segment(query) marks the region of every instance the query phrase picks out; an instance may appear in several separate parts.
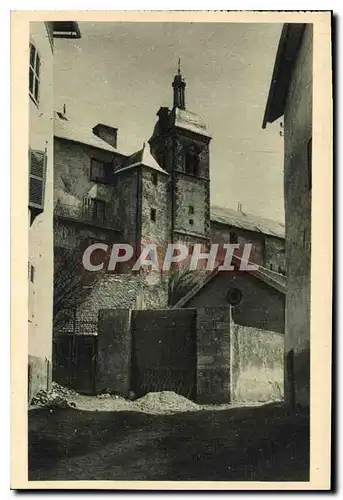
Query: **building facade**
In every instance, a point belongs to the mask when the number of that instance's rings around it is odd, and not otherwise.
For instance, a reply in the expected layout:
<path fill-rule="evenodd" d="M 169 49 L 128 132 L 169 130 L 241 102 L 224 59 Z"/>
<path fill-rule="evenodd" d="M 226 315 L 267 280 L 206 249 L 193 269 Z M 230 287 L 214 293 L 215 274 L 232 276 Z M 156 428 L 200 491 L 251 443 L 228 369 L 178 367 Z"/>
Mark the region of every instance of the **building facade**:
<path fill-rule="evenodd" d="M 29 257 L 28 266 L 29 298 L 28 331 L 28 374 L 29 400 L 41 389 L 47 389 L 51 381 L 52 339 L 53 267 L 53 157 L 53 94 L 52 90 L 53 72 L 53 46 L 55 37 L 78 37 L 79 33 L 76 23 L 30 22 L 29 56 L 29 169 L 29 195 L 28 218 Z"/>
<path fill-rule="evenodd" d="M 157 121 L 149 141 L 138 151 L 130 155 L 123 154 L 118 147 L 118 132 L 116 128 L 105 124 L 96 124 L 92 130 L 83 130 L 74 124 L 65 111 L 56 113 L 54 137 L 55 173 L 54 192 L 55 270 L 58 278 L 65 254 L 76 249 L 81 249 L 96 240 L 110 245 L 114 243 L 128 243 L 134 247 L 136 258 L 148 244 L 156 244 L 159 252 L 164 255 L 168 243 L 185 243 L 191 252 L 196 244 L 200 244 L 203 251 L 208 251 L 211 243 L 252 243 L 252 260 L 278 274 L 284 274 L 284 227 L 281 223 L 252 216 L 242 211 L 210 206 L 210 135 L 202 119 L 186 108 L 186 84 L 179 69 L 173 81 L 173 108 L 161 107 L 157 113 Z M 78 327 L 78 333 L 95 332 L 99 308 L 110 309 L 123 307 L 159 309 L 172 305 L 171 282 L 174 278 L 153 269 L 130 276 L 124 263 L 113 273 L 100 274 L 79 300 L 70 303 L 74 311 L 68 318 L 68 331 L 87 316 L 90 324 Z M 194 286 L 194 279 L 188 285 Z M 182 293 L 188 291 L 186 285 Z"/>
<path fill-rule="evenodd" d="M 311 179 L 312 161 L 312 83 L 313 31 L 312 24 L 286 24 L 283 28 L 280 40 L 264 118 L 263 127 L 283 116 L 284 124 L 284 192 L 285 196 L 286 260 L 287 287 L 286 304 L 285 363 L 285 396 L 289 403 L 309 405 L 310 397 L 310 286 L 311 264 L 311 195 L 312 183 Z"/>

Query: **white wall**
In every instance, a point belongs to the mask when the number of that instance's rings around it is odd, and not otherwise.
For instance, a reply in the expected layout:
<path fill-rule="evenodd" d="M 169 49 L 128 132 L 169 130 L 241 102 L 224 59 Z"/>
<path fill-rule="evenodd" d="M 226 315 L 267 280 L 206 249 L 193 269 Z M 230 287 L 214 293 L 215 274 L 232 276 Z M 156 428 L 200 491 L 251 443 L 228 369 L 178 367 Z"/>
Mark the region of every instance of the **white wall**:
<path fill-rule="evenodd" d="M 53 54 L 44 22 L 30 22 L 30 41 L 34 44 L 40 55 L 41 60 L 40 83 L 40 95 L 38 107 L 31 98 L 28 91 L 29 109 L 29 145 L 32 149 L 44 151 L 47 146 L 47 169 L 44 211 L 36 217 L 29 229 L 29 260 L 35 268 L 35 275 L 34 284 L 29 286 L 29 299 L 33 299 L 32 309 L 33 315 L 29 324 L 29 355 L 37 357 L 43 361 L 47 359 L 51 361 L 52 345 L 52 315 L 53 293 L 53 232 L 52 228 L 53 220 Z M 28 70 L 29 68 L 29 55 L 28 57 Z"/>

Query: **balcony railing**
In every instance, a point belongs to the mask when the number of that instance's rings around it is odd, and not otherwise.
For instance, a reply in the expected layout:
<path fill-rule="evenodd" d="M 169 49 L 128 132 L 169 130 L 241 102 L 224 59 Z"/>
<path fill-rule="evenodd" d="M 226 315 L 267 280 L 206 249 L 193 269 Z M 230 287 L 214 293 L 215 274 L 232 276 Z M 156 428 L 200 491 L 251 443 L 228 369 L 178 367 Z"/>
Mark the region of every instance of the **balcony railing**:
<path fill-rule="evenodd" d="M 55 205 L 54 215 L 61 218 L 74 220 L 80 222 L 102 227 L 118 231 L 122 230 L 122 225 L 119 218 L 110 212 L 113 210 L 111 205 L 107 204 L 103 207 L 95 206 L 72 205 L 59 202 Z"/>

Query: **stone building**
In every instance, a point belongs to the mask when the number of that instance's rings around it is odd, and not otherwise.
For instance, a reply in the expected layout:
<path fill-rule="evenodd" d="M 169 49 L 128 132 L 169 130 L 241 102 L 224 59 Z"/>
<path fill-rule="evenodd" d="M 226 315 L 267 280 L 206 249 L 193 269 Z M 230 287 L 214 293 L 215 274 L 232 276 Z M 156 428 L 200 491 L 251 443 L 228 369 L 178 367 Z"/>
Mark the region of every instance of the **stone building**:
<path fill-rule="evenodd" d="M 29 29 L 29 123 L 29 184 L 28 227 L 29 249 L 28 272 L 28 300 L 29 304 L 28 325 L 28 377 L 29 399 L 36 394 L 38 390 L 48 388 L 51 380 L 52 338 L 53 267 L 53 106 L 52 82 L 53 78 L 53 50 L 55 38 L 79 38 L 80 34 L 77 24 L 73 22 L 31 22 Z"/>
<path fill-rule="evenodd" d="M 173 81 L 173 108 L 161 107 L 157 113 L 157 121 L 151 136 L 141 149 L 131 155 L 124 154 L 118 147 L 118 132 L 116 128 L 99 123 L 91 130 L 83 130 L 71 121 L 65 111 L 56 113 L 54 134 L 55 174 L 54 188 L 55 204 L 55 270 L 64 266 L 63 261 L 68 250 L 83 248 L 92 242 L 99 241 L 109 244 L 123 242 L 133 245 L 137 256 L 149 243 L 156 243 L 162 254 L 168 243 L 185 243 L 191 251 L 195 244 L 201 244 L 204 252 L 212 243 L 252 243 L 252 260 L 276 273 L 284 273 L 284 227 L 281 223 L 244 213 L 241 206 L 236 210 L 210 206 L 210 135 L 203 120 L 186 107 L 185 82 L 179 69 Z M 92 284 L 74 309 L 73 317 L 69 316 L 67 330 L 79 323 L 79 332 L 95 332 L 99 308 L 161 308 L 170 306 L 170 277 L 151 271 L 144 274 L 128 275 L 125 266 L 120 266 L 117 273 L 102 275 Z"/>
<path fill-rule="evenodd" d="M 298 404 L 309 405 L 310 389 L 310 306 L 311 242 L 311 208 L 312 104 L 312 85 L 313 29 L 312 24 L 285 24 L 280 39 L 262 128 L 283 116 L 284 126 L 284 182 L 286 242 L 285 247 L 287 282 L 285 348 L 285 396 L 288 401 Z"/>

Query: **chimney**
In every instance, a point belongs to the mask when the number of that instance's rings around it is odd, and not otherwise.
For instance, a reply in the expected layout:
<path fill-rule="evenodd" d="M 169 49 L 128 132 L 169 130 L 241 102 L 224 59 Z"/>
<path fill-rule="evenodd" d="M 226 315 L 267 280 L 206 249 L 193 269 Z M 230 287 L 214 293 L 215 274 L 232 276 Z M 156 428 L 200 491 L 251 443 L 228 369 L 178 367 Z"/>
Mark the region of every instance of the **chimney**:
<path fill-rule="evenodd" d="M 165 131 L 167 129 L 168 125 L 169 112 L 169 108 L 167 107 L 160 107 L 160 108 L 157 113 L 157 115 L 159 118 L 159 122 L 161 131 Z"/>
<path fill-rule="evenodd" d="M 110 145 L 115 148 L 117 148 L 117 133 L 118 129 L 104 124 L 98 123 L 92 130 L 94 135 L 95 135 Z"/>

